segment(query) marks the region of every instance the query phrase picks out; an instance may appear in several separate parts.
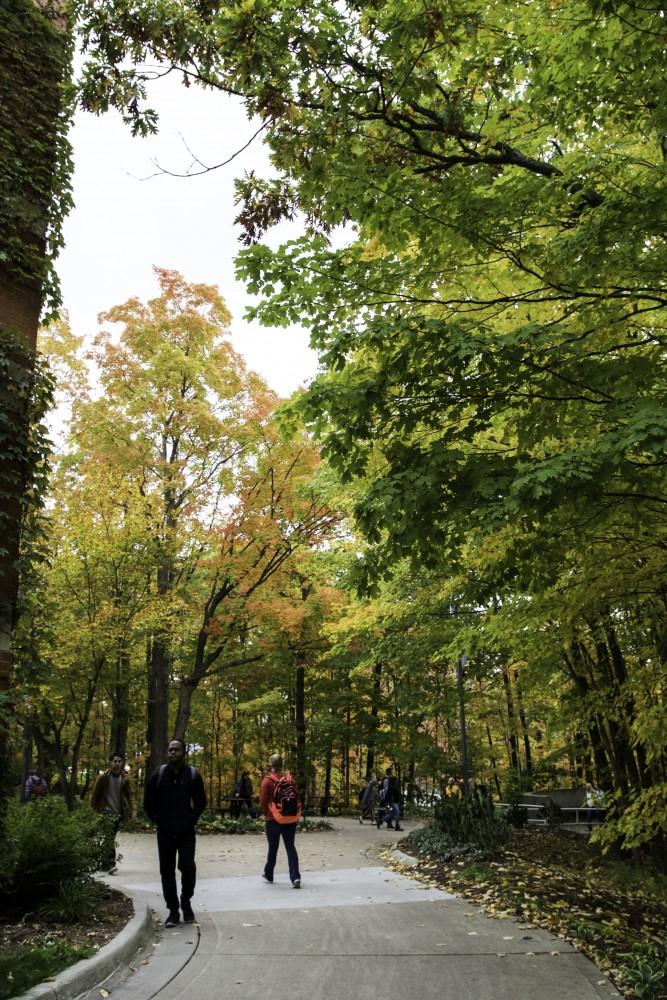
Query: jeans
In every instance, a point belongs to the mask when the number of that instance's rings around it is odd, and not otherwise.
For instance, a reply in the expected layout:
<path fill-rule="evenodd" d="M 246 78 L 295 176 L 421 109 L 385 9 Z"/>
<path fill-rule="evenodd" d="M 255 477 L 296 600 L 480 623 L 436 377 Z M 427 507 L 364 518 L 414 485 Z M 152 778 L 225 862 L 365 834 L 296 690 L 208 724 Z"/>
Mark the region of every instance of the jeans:
<path fill-rule="evenodd" d="M 178 855 L 178 868 L 181 874 L 181 900 L 190 901 L 194 893 L 196 881 L 195 848 L 195 833 L 194 828 L 178 834 L 158 829 L 157 834 L 157 841 L 162 889 L 167 908 L 171 911 L 177 911 L 179 907 L 179 900 L 176 881 L 176 859 Z"/>
<path fill-rule="evenodd" d="M 380 825 L 386 821 L 388 823 L 393 821 L 400 826 L 400 808 L 396 802 L 385 807 L 385 811 L 380 820 Z"/>
<path fill-rule="evenodd" d="M 297 823 L 282 824 L 275 820 L 266 820 L 266 833 L 268 844 L 268 853 L 264 873 L 267 879 L 272 880 L 276 862 L 277 854 L 281 836 L 287 853 L 290 880 L 293 882 L 301 878 L 299 868 L 299 862 L 294 843 Z"/>

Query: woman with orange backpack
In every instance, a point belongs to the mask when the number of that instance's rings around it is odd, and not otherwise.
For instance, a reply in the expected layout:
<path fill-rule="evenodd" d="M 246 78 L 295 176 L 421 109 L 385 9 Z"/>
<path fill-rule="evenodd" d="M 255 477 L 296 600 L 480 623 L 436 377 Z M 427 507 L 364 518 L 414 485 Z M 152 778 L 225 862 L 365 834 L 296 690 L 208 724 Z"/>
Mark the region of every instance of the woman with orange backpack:
<path fill-rule="evenodd" d="M 260 787 L 259 802 L 260 808 L 266 819 L 266 834 L 268 842 L 268 853 L 262 877 L 268 884 L 274 881 L 274 872 L 281 836 L 287 853 L 290 879 L 294 889 L 301 888 L 301 877 L 299 869 L 299 861 L 294 842 L 297 824 L 301 816 L 301 805 L 298 787 L 289 772 L 283 772 L 283 757 L 279 754 L 275 754 L 270 757 L 270 771 L 264 778 Z"/>

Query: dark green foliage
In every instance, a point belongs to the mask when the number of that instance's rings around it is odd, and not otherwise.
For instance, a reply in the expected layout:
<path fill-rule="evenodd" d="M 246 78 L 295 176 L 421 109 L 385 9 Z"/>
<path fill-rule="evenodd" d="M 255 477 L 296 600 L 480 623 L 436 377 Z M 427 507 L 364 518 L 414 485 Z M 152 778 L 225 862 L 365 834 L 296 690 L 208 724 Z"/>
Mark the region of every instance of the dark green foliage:
<path fill-rule="evenodd" d="M 7 1000 L 11 997 L 18 996 L 34 985 L 52 977 L 78 960 L 90 957 L 92 949 L 82 946 L 71 947 L 62 941 L 46 946 L 24 946 L 13 949 L 11 953 L 0 953 L 0 1000 Z"/>
<path fill-rule="evenodd" d="M 470 845 L 485 852 L 494 853 L 508 839 L 508 827 L 505 818 L 496 813 L 491 799 L 487 796 L 473 796 L 460 800 L 446 797 L 434 807 L 434 824 L 449 840 L 450 846 Z"/>
<path fill-rule="evenodd" d="M 85 880 L 65 880 L 58 887 L 55 893 L 42 903 L 38 909 L 38 916 L 44 921 L 56 923 L 79 923 L 89 920 L 94 914 L 104 892 L 104 887 L 99 883 L 89 879 Z"/>
<path fill-rule="evenodd" d="M 665 997 L 667 985 L 667 939 L 660 942 L 649 941 L 642 944 L 626 956 L 627 960 L 619 969 L 626 984 L 630 986 L 634 996 L 643 1000 L 658 1000 Z"/>
<path fill-rule="evenodd" d="M 69 80 L 71 57 L 71 39 L 63 24 L 48 12 L 48 6 L 25 0 L 14 0 L 0 7 L 0 49 L 3 59 L 3 71 L 0 82 L 0 264 L 20 284 L 44 290 L 50 310 L 54 310 L 59 300 L 58 282 L 53 263 L 62 244 L 61 223 L 71 204 L 69 179 L 71 171 L 70 148 L 66 138 L 71 108 L 65 89 Z"/>
<path fill-rule="evenodd" d="M 567 821 L 567 816 L 559 805 L 549 798 L 546 803 L 539 811 L 538 815 L 540 819 L 545 819 L 548 826 L 557 826 Z"/>
<path fill-rule="evenodd" d="M 221 817 L 210 811 L 206 811 L 201 817 L 197 828 L 199 832 L 234 834 L 259 833 L 264 832 L 264 821 L 247 816 L 242 816 L 237 819 Z"/>
<path fill-rule="evenodd" d="M 78 804 L 73 812 L 69 812 L 63 799 L 57 795 L 23 805 L 14 800 L 9 803 L 5 817 L 3 851 L 0 857 L 0 893 L 15 903 L 28 899 L 32 902 L 49 897 L 66 881 L 85 878 L 102 868 L 107 850 L 108 823 L 105 818 L 93 812 L 87 804 Z"/>
<path fill-rule="evenodd" d="M 50 446 L 43 421 L 52 403 L 54 386 L 53 378 L 44 359 L 37 357 L 27 348 L 24 338 L 11 328 L 0 327 L 0 557 L 3 553 L 6 540 L 15 536 L 19 527 L 16 522 L 24 522 L 28 513 L 41 506 L 47 486 Z M 35 544 L 28 547 L 28 551 L 36 547 L 36 540 L 32 539 Z"/>
<path fill-rule="evenodd" d="M 447 860 L 470 853 L 470 845 L 454 846 L 450 834 L 434 823 L 411 832 L 407 838 L 408 844 L 419 854 Z"/>
<path fill-rule="evenodd" d="M 528 822 L 528 810 L 524 807 L 513 801 L 505 812 L 504 817 L 508 824 L 517 829 L 521 829 L 526 827 Z"/>

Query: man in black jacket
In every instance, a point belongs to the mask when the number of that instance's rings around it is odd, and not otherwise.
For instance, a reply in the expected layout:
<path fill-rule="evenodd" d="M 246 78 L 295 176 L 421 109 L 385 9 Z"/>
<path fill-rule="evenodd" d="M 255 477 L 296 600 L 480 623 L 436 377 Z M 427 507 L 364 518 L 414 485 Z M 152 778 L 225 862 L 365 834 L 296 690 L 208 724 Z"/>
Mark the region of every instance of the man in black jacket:
<path fill-rule="evenodd" d="M 172 739 L 168 746 L 168 764 L 161 766 L 149 779 L 145 790 L 144 808 L 147 815 L 157 826 L 157 840 L 162 888 L 168 911 L 165 927 L 176 926 L 180 919 L 175 869 L 177 856 L 181 879 L 180 907 L 186 924 L 195 920 L 191 905 L 196 881 L 195 848 L 195 826 L 207 803 L 203 780 L 196 768 L 185 764 L 185 743 L 179 739 Z"/>

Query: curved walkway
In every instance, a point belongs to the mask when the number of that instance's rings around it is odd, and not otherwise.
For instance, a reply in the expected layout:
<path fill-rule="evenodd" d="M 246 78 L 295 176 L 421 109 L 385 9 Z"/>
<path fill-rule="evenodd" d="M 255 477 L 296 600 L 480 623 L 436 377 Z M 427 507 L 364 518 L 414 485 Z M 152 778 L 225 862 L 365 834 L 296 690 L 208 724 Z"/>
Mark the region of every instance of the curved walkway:
<path fill-rule="evenodd" d="M 486 916 L 469 903 L 383 867 L 380 854 L 402 836 L 347 818 L 333 820 L 334 831 L 297 837 L 303 881 L 301 890 L 293 891 L 287 875 L 285 855 L 281 848 L 273 886 L 260 879 L 266 840 L 257 836 L 200 836 L 197 847 L 198 883 L 193 905 L 199 923 L 162 931 L 152 953 L 117 974 L 106 984 L 114 1000 L 267 1000 L 330 1000 L 332 995 L 355 998 L 381 994 L 384 1000 L 404 1000 L 416 994 L 420 1000 L 588 1000 L 620 995 L 592 963 L 549 932 Z M 165 911 L 160 892 L 154 836 L 126 835 L 121 838 L 122 862 L 112 884 L 133 894 L 138 911 L 148 903 L 162 919 Z M 98 987 L 85 995 L 87 1000 L 101 997 Z"/>

